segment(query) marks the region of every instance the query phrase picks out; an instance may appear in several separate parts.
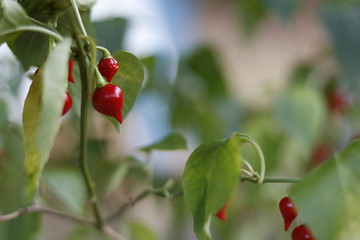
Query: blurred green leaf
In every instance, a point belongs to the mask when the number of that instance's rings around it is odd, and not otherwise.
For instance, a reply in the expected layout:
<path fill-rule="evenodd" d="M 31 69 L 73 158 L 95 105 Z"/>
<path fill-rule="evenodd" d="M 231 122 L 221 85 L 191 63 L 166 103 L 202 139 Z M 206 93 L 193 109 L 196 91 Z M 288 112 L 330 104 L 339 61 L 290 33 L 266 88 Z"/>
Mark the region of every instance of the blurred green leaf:
<path fill-rule="evenodd" d="M 0 20 L 0 44 L 4 42 L 9 41 L 16 38 L 18 34 L 17 33 L 5 34 L 3 33 L 17 29 L 20 26 L 28 25 L 31 23 L 26 14 L 22 8 L 17 2 L 10 0 L 3 0 L 2 3 L 3 6 L 2 17 Z"/>
<path fill-rule="evenodd" d="M 42 182 L 45 186 L 45 193 L 50 192 L 52 196 L 56 196 L 62 203 L 60 209 L 68 210 L 72 213 L 79 214 L 81 215 L 84 211 L 84 207 L 87 199 L 87 193 L 83 181 L 82 177 L 79 171 L 77 170 L 62 168 L 51 168 L 44 171 L 42 177 Z M 63 204 L 66 207 L 62 207 Z"/>
<path fill-rule="evenodd" d="M 125 32 L 127 26 L 127 22 L 125 19 L 121 18 L 115 18 L 111 19 L 108 19 L 103 21 L 93 22 L 94 27 L 96 32 L 97 44 L 97 45 L 105 47 L 111 52 L 114 52 L 122 48 L 122 42 Z"/>
<path fill-rule="evenodd" d="M 191 73 L 197 75 L 199 84 L 201 81 L 201 85 L 208 96 L 214 97 L 217 96 L 222 96 L 226 95 L 227 91 L 227 87 L 225 79 L 215 51 L 210 47 L 206 46 L 202 46 L 195 51 L 191 54 L 182 60 L 184 68 L 188 68 L 187 71 L 191 70 Z"/>
<path fill-rule="evenodd" d="M 289 20 L 293 15 L 294 14 L 297 7 L 300 2 L 299 0 L 261 0 L 268 10 L 273 12 L 279 16 L 284 20 Z"/>
<path fill-rule="evenodd" d="M 0 22 L 2 17 L 3 17 L 4 7 L 3 0 L 0 0 Z"/>
<path fill-rule="evenodd" d="M 142 64 L 135 56 L 130 53 L 122 51 L 116 51 L 111 55 L 116 59 L 120 66 L 116 74 L 113 79 L 113 84 L 117 85 L 121 88 L 124 93 L 124 105 L 122 113 L 124 118 L 126 117 L 135 103 L 137 97 L 141 89 L 144 78 L 144 69 Z"/>
<path fill-rule="evenodd" d="M 49 0 L 20 0 L 22 1 L 17 1 L 21 4 L 28 14 L 30 16 L 43 22 L 46 22 L 53 18 L 57 15 L 60 15 L 59 12 L 63 11 L 71 5 L 70 1 L 66 0 L 55 0 L 57 1 Z"/>
<path fill-rule="evenodd" d="M 360 156 L 360 142 L 358 139 L 330 160 L 311 173 L 300 183 L 295 185 L 292 189 L 290 195 L 299 211 L 300 216 L 310 228 L 315 235 L 319 239 L 335 240 L 342 239 L 353 239 L 354 236 L 359 236 L 360 232 L 358 227 L 360 224 L 360 208 L 358 201 L 360 198 L 360 166 L 359 162 Z"/>
<path fill-rule="evenodd" d="M 192 213 L 194 221 L 194 229 L 196 234 L 199 239 L 204 240 L 210 239 L 210 225 L 211 215 L 217 212 L 229 199 L 234 190 L 239 178 L 241 159 L 238 142 L 234 134 L 232 137 L 226 140 L 210 140 L 200 145 L 190 156 L 186 164 L 183 177 L 183 187 L 185 203 Z"/>
<path fill-rule="evenodd" d="M 91 226 L 82 224 L 78 224 L 78 226 L 64 238 L 67 240 L 111 240 L 111 239 L 106 237 L 102 234 L 95 228 Z"/>
<path fill-rule="evenodd" d="M 106 142 L 102 141 L 89 141 L 88 156 L 89 167 L 91 175 L 93 179 L 97 184 L 97 190 L 100 195 L 105 196 L 113 191 L 117 187 L 121 184 L 123 179 L 128 171 L 130 167 L 130 161 L 121 159 L 120 161 L 110 160 L 106 153 Z"/>
<path fill-rule="evenodd" d="M 0 192 L 4 193 L 0 199 L 0 208 L 1 212 L 6 213 L 13 211 L 21 207 L 25 204 L 24 199 L 25 189 L 26 185 L 25 172 L 23 164 L 24 154 L 23 139 L 22 132 L 22 128 L 18 126 L 6 125 L 1 133 L 0 137 L 3 138 L 4 143 L 3 144 L 4 158 L 0 162 Z"/>
<path fill-rule="evenodd" d="M 195 136 L 202 140 L 207 140 L 215 137 L 228 135 L 232 130 L 228 130 L 237 128 L 239 123 L 239 106 L 229 97 L 228 88 L 224 75 L 215 51 L 211 48 L 207 46 L 202 46 L 191 54 L 182 59 L 179 66 L 178 75 L 172 87 L 164 88 L 163 95 L 168 96 L 170 103 L 169 107 L 171 122 L 175 127 L 186 128 L 195 133 Z M 173 90 L 170 93 L 169 89 Z"/>
<path fill-rule="evenodd" d="M 18 37 L 13 41 L 8 43 L 8 45 L 11 49 L 14 54 L 21 63 L 25 70 L 32 66 L 39 66 L 44 63 L 49 52 L 49 36 L 45 35 L 41 33 L 33 32 L 22 32 L 19 37 Z"/>
<path fill-rule="evenodd" d="M 247 122 L 244 128 L 246 133 L 256 140 L 261 148 L 264 155 L 266 159 L 266 170 L 268 174 L 270 172 L 277 167 L 279 160 L 280 151 L 284 146 L 283 142 L 283 138 L 280 126 L 278 126 L 276 121 L 268 114 L 263 114 L 252 116 Z M 260 169 L 260 164 L 258 160 L 258 155 L 254 148 L 242 148 L 242 154 L 243 158 L 250 161 L 254 169 Z"/>
<path fill-rule="evenodd" d="M 6 239 L 17 239 L 36 240 L 40 240 L 43 238 L 41 237 L 42 231 L 42 217 L 40 213 L 33 213 L 29 214 L 25 214 L 23 217 L 22 215 L 21 217 L 11 221 L 7 230 L 6 237 Z"/>
<path fill-rule="evenodd" d="M 0 133 L 1 133 L 7 124 L 8 120 L 8 110 L 7 101 L 6 103 L 5 99 L 0 98 Z"/>
<path fill-rule="evenodd" d="M 152 150 L 172 150 L 187 149 L 187 145 L 186 140 L 181 134 L 177 133 L 174 132 L 169 134 L 160 140 L 154 143 L 144 147 L 139 150 L 150 153 Z"/>
<path fill-rule="evenodd" d="M 358 81 L 360 74 L 359 61 L 360 63 L 360 34 L 355 29 L 360 29 L 360 7 L 359 3 L 337 4 L 327 3 L 329 4 L 323 4 L 321 10 L 321 16 L 326 29 L 327 30 L 335 50 L 335 52 L 342 69 L 342 73 L 349 86 L 358 90 L 360 89 L 360 82 Z"/>
<path fill-rule="evenodd" d="M 22 128 L 19 126 L 8 124 L 1 133 L 0 137 L 4 137 L 4 158 L 0 162 L 0 191 L 2 194 L 0 200 L 0 210 L 2 214 L 9 213 L 18 209 L 25 205 L 24 197 L 26 188 L 26 183 L 25 172 L 23 164 L 23 160 L 24 156 Z M 40 229 L 41 219 L 38 214 L 29 214 L 7 222 L 1 222 L 0 235 L 0 239 L 18 239 L 41 240 L 38 236 Z"/>
<path fill-rule="evenodd" d="M 42 170 L 47 161 L 56 136 L 59 128 L 59 119 L 61 115 L 67 83 L 68 60 L 69 56 L 71 41 L 70 39 L 66 39 L 54 48 L 44 65 L 44 70 L 36 75 L 31 85 L 29 92 L 25 101 L 23 116 L 25 147 L 25 158 L 24 162 L 28 179 L 27 194 L 28 200 L 31 200 L 37 189 Z"/>
<path fill-rule="evenodd" d="M 266 8 L 265 8 L 262 0 L 238 0 L 237 3 L 238 4 L 239 18 L 244 29 L 245 34 L 250 35 L 254 32 L 257 28 L 265 19 L 267 15 Z"/>
<path fill-rule="evenodd" d="M 62 14 L 57 20 L 57 25 L 56 30 L 63 36 L 72 37 L 73 32 L 74 28 L 71 17 L 75 19 L 75 16 L 74 12 L 71 12 L 67 14 Z M 90 11 L 88 10 L 84 11 L 80 11 L 81 18 L 87 34 L 88 35 L 95 39 L 95 30 L 90 18 Z M 75 30 L 80 31 L 80 30 L 75 28 Z"/>
<path fill-rule="evenodd" d="M 316 139 L 321 131 L 325 118 L 325 104 L 319 92 L 305 85 L 295 85 L 290 88 L 281 96 L 276 99 L 274 106 L 274 113 L 281 126 L 287 131 L 287 133 L 296 138 L 302 145 L 305 149 L 309 148 Z"/>
<path fill-rule="evenodd" d="M 128 224 L 127 225 L 128 229 L 131 235 L 131 240 L 158 240 L 160 239 L 152 229 L 144 224 L 139 222 L 132 222 Z"/>
<path fill-rule="evenodd" d="M 291 84 L 304 84 L 309 78 L 314 69 L 315 68 L 313 64 L 309 62 L 304 62 L 297 64 L 293 70 L 289 79 L 290 79 Z"/>

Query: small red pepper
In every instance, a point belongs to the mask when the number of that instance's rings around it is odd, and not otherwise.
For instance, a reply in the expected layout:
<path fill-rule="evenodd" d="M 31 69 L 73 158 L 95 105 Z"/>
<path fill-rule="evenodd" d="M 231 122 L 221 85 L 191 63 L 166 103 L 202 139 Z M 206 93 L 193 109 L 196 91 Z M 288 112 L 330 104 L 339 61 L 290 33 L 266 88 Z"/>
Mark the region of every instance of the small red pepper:
<path fill-rule="evenodd" d="M 281 199 L 279 203 L 279 208 L 284 220 L 284 230 L 287 231 L 293 221 L 297 216 L 297 211 L 292 201 L 289 197 L 285 197 Z"/>
<path fill-rule="evenodd" d="M 73 78 L 72 74 L 74 63 L 75 62 L 71 59 L 69 59 L 68 66 L 68 81 L 74 83 L 75 83 L 74 76 Z"/>
<path fill-rule="evenodd" d="M 72 100 L 72 99 L 69 93 L 67 91 L 66 93 L 65 100 L 62 113 L 62 116 L 66 114 L 70 109 L 71 108 L 73 103 Z"/>
<path fill-rule="evenodd" d="M 226 211 L 228 206 L 230 202 L 231 201 L 227 201 L 224 205 L 224 206 L 214 215 L 220 219 L 220 220 L 225 221 L 227 220 Z"/>
<path fill-rule="evenodd" d="M 123 106 L 124 102 L 124 94 L 122 90 L 117 85 L 111 84 L 107 84 L 104 86 L 100 87 L 96 89 L 93 95 L 92 100 L 93 107 L 99 112 L 105 115 L 110 116 L 115 118 L 119 121 L 120 125 L 123 122 L 122 111 Z"/>
<path fill-rule="evenodd" d="M 107 58 L 103 58 L 99 61 L 98 66 L 99 71 L 103 77 L 104 76 L 107 80 L 109 82 L 111 82 L 114 75 L 117 73 L 119 66 L 118 62 L 112 57 L 105 57 Z"/>

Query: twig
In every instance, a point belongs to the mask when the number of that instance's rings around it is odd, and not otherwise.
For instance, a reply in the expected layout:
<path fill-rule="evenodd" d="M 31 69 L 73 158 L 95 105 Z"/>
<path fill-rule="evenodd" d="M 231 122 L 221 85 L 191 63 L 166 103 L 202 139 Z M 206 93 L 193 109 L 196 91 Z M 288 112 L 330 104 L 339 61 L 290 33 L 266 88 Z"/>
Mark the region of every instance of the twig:
<path fill-rule="evenodd" d="M 3 222 L 15 219 L 20 217 L 23 215 L 31 213 L 41 213 L 45 214 L 50 215 L 68 220 L 79 223 L 86 224 L 90 225 L 94 227 L 97 227 L 97 222 L 90 219 L 79 217 L 65 213 L 57 211 L 53 209 L 48 208 L 39 206 L 37 205 L 32 205 L 34 206 L 30 206 L 22 208 L 21 208 L 11 213 L 3 215 L 0 214 L 0 223 Z M 102 233 L 108 237 L 113 240 L 127 240 L 123 236 L 110 227 L 106 225 L 105 225 L 100 229 L 99 229 Z"/>
<path fill-rule="evenodd" d="M 106 218 L 105 222 L 110 222 L 114 220 L 123 214 L 127 208 L 133 206 L 144 198 L 150 194 L 154 194 L 155 195 L 160 196 L 167 199 L 172 200 L 177 198 L 183 196 L 183 192 L 181 191 L 180 191 L 177 193 L 170 195 L 165 194 L 163 190 L 159 189 L 145 189 L 144 191 L 140 193 L 135 197 L 131 199 L 130 199 L 126 202 L 115 212 Z"/>
<path fill-rule="evenodd" d="M 71 215 L 51 209 L 44 207 L 33 205 L 35 206 L 30 206 L 19 209 L 11 213 L 4 215 L 0 215 L 0 222 L 8 221 L 19 217 L 25 214 L 38 212 L 47 214 L 73 221 L 74 222 L 78 222 L 87 224 L 91 225 L 95 225 L 95 222 L 89 219 L 79 217 Z"/>
<path fill-rule="evenodd" d="M 121 206 L 118 210 L 108 217 L 106 218 L 106 222 L 110 222 L 114 220 L 118 217 L 122 215 L 127 208 L 132 206 L 134 205 L 141 200 L 151 193 L 152 193 L 152 191 L 148 189 L 147 189 L 137 195 L 135 198 L 131 199 L 130 199 Z"/>
<path fill-rule="evenodd" d="M 123 214 L 127 208 L 133 206 L 144 198 L 150 194 L 152 194 L 166 198 L 171 200 L 183 196 L 183 191 L 180 191 L 177 193 L 170 195 L 165 194 L 162 190 L 154 189 L 145 189 L 144 191 L 138 194 L 138 195 L 124 203 L 119 209 L 105 219 L 106 222 L 110 222 L 114 220 Z M 297 178 L 286 178 L 266 177 L 263 179 L 263 183 L 296 183 L 301 181 L 303 179 Z M 258 182 L 257 178 L 249 177 L 240 177 L 240 181 L 245 182 L 246 181 L 254 183 L 258 183 Z"/>
<path fill-rule="evenodd" d="M 303 179 L 297 178 L 283 178 L 269 177 L 265 177 L 263 181 L 263 183 L 297 183 L 301 181 Z M 248 177 L 241 177 L 241 181 L 248 181 L 253 183 L 257 183 L 257 179 L 252 178 Z"/>

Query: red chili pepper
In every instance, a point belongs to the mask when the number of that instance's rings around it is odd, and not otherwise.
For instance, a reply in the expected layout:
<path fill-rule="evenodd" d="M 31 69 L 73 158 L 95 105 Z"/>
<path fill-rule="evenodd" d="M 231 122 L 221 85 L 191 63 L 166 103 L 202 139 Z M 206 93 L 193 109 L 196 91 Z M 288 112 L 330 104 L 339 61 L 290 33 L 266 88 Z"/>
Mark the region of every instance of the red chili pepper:
<path fill-rule="evenodd" d="M 122 90 L 117 85 L 111 84 L 107 84 L 107 85 L 97 88 L 94 93 L 92 99 L 92 103 L 94 108 L 99 112 L 105 115 L 110 116 L 115 118 L 119 121 L 120 125 L 123 122 L 122 111 L 123 106 L 124 102 L 124 95 Z"/>
<path fill-rule="evenodd" d="M 62 113 L 62 116 L 66 114 L 70 109 L 71 108 L 73 103 L 72 100 L 72 99 L 69 93 L 67 91 L 66 93 L 65 100 Z"/>
<path fill-rule="evenodd" d="M 103 58 L 99 61 L 98 66 L 98 68 L 102 76 L 103 76 L 108 80 L 106 81 L 111 82 L 114 75 L 117 73 L 119 66 L 118 62 L 112 57 L 107 57 L 109 58 Z"/>
<path fill-rule="evenodd" d="M 71 58 L 68 63 L 68 81 L 74 83 L 75 83 L 74 77 L 72 75 L 73 68 L 74 64 L 74 62 Z"/>
<path fill-rule="evenodd" d="M 292 240 L 314 240 L 316 239 L 311 232 L 307 227 L 306 225 L 302 224 L 295 228 L 294 229 L 292 233 Z"/>
<path fill-rule="evenodd" d="M 220 220 L 225 221 L 227 220 L 226 211 L 228 206 L 230 202 L 231 201 L 227 201 L 224 205 L 224 206 L 214 215 L 220 219 Z"/>
<path fill-rule="evenodd" d="M 292 201 L 289 197 L 285 197 L 281 199 L 279 203 L 279 208 L 284 220 L 284 227 L 285 231 L 287 231 L 293 221 L 297 216 L 297 211 Z"/>

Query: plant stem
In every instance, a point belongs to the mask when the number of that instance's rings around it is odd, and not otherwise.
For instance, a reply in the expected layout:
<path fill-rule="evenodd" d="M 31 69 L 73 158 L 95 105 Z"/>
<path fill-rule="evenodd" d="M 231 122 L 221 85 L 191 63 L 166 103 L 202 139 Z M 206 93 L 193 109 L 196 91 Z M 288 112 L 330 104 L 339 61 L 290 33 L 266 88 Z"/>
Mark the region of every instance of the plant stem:
<path fill-rule="evenodd" d="M 80 13 L 75 0 L 70 0 L 71 3 L 76 17 L 76 19 L 79 25 L 81 31 L 84 36 L 87 36 L 87 33 L 83 23 L 81 17 Z"/>
<path fill-rule="evenodd" d="M 266 167 L 265 160 L 263 153 L 260 147 L 256 142 L 256 141 L 246 134 L 242 133 L 237 133 L 236 135 L 241 141 L 249 143 L 254 147 L 257 152 L 259 158 L 260 164 L 260 173 L 256 183 L 260 185 L 263 183 L 265 176 L 265 171 Z"/>
<path fill-rule="evenodd" d="M 111 57 L 111 55 L 109 51 L 105 48 L 100 46 L 96 46 L 97 50 L 98 50 L 102 51 L 104 59 L 105 58 Z"/>
<path fill-rule="evenodd" d="M 263 183 L 297 183 L 301 181 L 303 179 L 297 178 L 290 178 L 270 177 L 266 177 L 263 179 Z M 255 179 L 248 177 L 241 177 L 241 181 L 247 181 L 255 183 L 258 183 L 257 179 Z"/>
<path fill-rule="evenodd" d="M 112 214 L 106 218 L 106 222 L 110 222 L 114 220 L 118 217 L 122 215 L 126 210 L 128 208 L 135 205 L 137 203 L 149 195 L 152 194 L 171 200 L 175 199 L 179 197 L 183 196 L 183 191 L 179 191 L 178 193 L 170 195 L 170 196 L 165 194 L 160 190 L 154 189 L 148 188 L 150 189 L 146 189 L 138 194 L 138 195 L 124 203 L 121 207 Z M 266 177 L 263 179 L 263 183 L 296 183 L 301 181 L 303 179 L 297 178 L 291 178 L 271 177 Z M 240 180 L 242 181 L 246 181 L 258 184 L 258 180 L 250 177 L 241 177 Z"/>
<path fill-rule="evenodd" d="M 30 206 L 19 209 L 11 213 L 4 215 L 0 215 L 0 222 L 8 221 L 19 217 L 25 214 L 38 212 L 39 213 L 43 213 L 59 217 L 76 222 L 85 223 L 85 224 L 94 225 L 95 223 L 91 220 L 71 215 L 51 209 L 44 207 L 33 205 L 35 206 Z"/>
<path fill-rule="evenodd" d="M 77 45 L 78 51 L 78 56 L 80 73 L 81 81 L 81 105 L 80 128 L 80 156 L 79 163 L 80 167 L 86 186 L 87 190 L 93 209 L 94 214 L 96 219 L 96 224 L 97 228 L 101 229 L 104 224 L 104 222 L 101 216 L 98 204 L 98 200 L 96 194 L 95 188 L 95 184 L 92 180 L 89 171 L 87 161 L 87 129 L 88 107 L 89 85 L 88 80 L 88 76 L 86 66 L 86 55 L 83 49 L 79 36 L 75 32 L 74 37 Z"/>
<path fill-rule="evenodd" d="M 107 222 L 110 222 L 114 220 L 118 217 L 122 215 L 128 207 L 135 205 L 138 202 L 147 196 L 151 193 L 152 193 L 152 191 L 148 189 L 145 190 L 137 195 L 135 198 L 131 199 L 126 202 L 117 210 L 111 215 L 108 217 L 106 219 Z"/>

